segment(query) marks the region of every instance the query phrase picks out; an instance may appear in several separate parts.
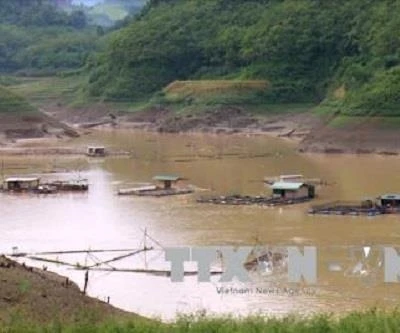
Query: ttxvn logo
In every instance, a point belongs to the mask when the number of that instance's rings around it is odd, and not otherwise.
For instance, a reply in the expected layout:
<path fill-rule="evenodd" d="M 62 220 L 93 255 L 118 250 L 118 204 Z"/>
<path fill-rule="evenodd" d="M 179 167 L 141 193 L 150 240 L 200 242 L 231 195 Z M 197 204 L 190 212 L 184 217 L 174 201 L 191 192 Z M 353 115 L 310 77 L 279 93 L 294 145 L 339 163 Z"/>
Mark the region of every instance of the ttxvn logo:
<path fill-rule="evenodd" d="M 272 272 L 278 269 L 287 273 L 287 282 L 296 283 L 317 284 L 318 274 L 324 271 L 335 273 L 342 272 L 344 277 L 359 277 L 368 283 L 377 283 L 378 279 L 386 283 L 395 283 L 400 282 L 400 255 L 395 246 L 361 246 L 325 247 L 320 250 L 314 246 L 299 247 L 295 246 L 273 247 L 269 246 L 261 247 L 234 247 L 224 246 L 220 247 L 182 247 L 165 249 L 165 258 L 171 265 L 171 282 L 184 282 L 185 270 L 185 262 L 197 262 L 198 276 L 198 282 L 210 282 L 211 275 L 216 272 L 210 268 L 220 258 L 222 263 L 219 282 L 231 282 L 235 280 L 242 282 L 252 282 L 249 271 L 252 267 L 257 273 Z"/>

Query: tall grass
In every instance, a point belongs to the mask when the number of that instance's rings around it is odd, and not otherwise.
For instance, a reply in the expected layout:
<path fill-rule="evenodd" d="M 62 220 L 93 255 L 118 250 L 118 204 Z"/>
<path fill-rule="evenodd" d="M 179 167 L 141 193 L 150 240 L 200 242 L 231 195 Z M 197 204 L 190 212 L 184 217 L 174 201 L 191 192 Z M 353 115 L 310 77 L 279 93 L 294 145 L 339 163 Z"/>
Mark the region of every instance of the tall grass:
<path fill-rule="evenodd" d="M 238 319 L 228 317 L 222 318 L 187 316 L 179 318 L 175 323 L 165 324 L 160 322 L 140 319 L 120 322 L 113 321 L 97 324 L 88 320 L 84 320 L 71 324 L 64 324 L 57 322 L 45 325 L 27 323 L 20 319 L 15 319 L 2 325 L 0 332 L 22 332 L 27 333 L 46 332 L 87 333 L 91 332 L 146 333 L 221 333 L 259 333 L 263 332 L 280 333 L 365 333 L 381 333 L 400 332 L 400 313 L 396 310 L 389 313 L 375 309 L 365 312 L 355 312 L 339 318 L 328 315 L 317 315 L 311 318 L 305 318 L 290 316 L 282 319 L 257 317 L 250 317 Z"/>

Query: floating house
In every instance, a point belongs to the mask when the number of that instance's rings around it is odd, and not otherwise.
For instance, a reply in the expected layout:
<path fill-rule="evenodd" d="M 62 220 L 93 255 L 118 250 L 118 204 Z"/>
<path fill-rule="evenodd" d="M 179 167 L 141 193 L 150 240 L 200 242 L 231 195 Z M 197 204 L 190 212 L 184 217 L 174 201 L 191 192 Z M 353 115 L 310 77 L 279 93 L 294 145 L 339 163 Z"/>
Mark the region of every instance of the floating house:
<path fill-rule="evenodd" d="M 400 208 L 400 194 L 384 194 L 386 195 L 382 195 L 377 199 L 379 200 L 382 207 L 393 207 Z"/>
<path fill-rule="evenodd" d="M 9 178 L 5 179 L 3 186 L 3 190 L 8 191 L 30 191 L 37 190 L 39 186 L 40 180 L 39 178 L 35 177 L 11 177 L 13 178 Z"/>
<path fill-rule="evenodd" d="M 87 155 L 93 157 L 103 157 L 107 154 L 106 153 L 105 147 L 101 146 L 89 146 L 87 149 Z"/>
<path fill-rule="evenodd" d="M 154 180 L 163 184 L 163 188 L 166 189 L 171 189 L 172 187 L 172 185 L 174 185 L 179 181 L 181 180 L 181 177 L 174 175 L 158 175 L 152 178 Z"/>
<path fill-rule="evenodd" d="M 272 185 L 277 182 L 300 182 L 312 185 L 327 185 L 327 182 L 322 180 L 323 179 L 315 178 L 306 178 L 301 174 L 290 174 L 286 175 L 282 175 L 273 177 L 265 177 L 263 182 L 267 185 Z"/>
<path fill-rule="evenodd" d="M 310 199 L 315 197 L 315 186 L 301 182 L 295 182 L 279 181 L 272 184 L 271 188 L 273 192 L 273 197 L 276 197 L 284 199 L 301 199 L 310 198 Z"/>

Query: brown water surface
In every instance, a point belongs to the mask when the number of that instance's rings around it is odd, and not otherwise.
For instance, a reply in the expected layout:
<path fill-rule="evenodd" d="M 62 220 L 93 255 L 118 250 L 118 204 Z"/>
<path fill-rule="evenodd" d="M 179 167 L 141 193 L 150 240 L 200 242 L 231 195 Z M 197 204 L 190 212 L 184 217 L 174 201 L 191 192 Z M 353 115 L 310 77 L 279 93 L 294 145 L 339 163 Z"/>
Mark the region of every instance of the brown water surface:
<path fill-rule="evenodd" d="M 218 295 L 216 288 L 221 285 L 216 276 L 211 283 L 198 283 L 195 277 L 187 277 L 183 283 L 174 283 L 165 277 L 126 273 L 90 272 L 89 294 L 104 299 L 109 296 L 113 304 L 138 313 L 170 319 L 178 312 L 190 312 L 205 309 L 209 312 L 239 314 L 255 313 L 282 314 L 293 312 L 307 313 L 321 311 L 340 312 L 374 305 L 395 306 L 400 294 L 399 285 L 383 283 L 382 267 L 377 268 L 375 258 L 369 262 L 373 274 L 359 273 L 356 268 L 360 258 L 349 255 L 348 246 L 400 244 L 400 217 L 395 215 L 372 217 L 313 216 L 307 214 L 310 203 L 276 208 L 266 207 L 237 207 L 202 205 L 195 202 L 195 196 L 216 193 L 266 194 L 270 191 L 262 183 L 263 177 L 284 174 L 302 174 L 307 177 L 324 179 L 331 185 L 317 188 L 319 202 L 334 200 L 360 200 L 364 198 L 374 198 L 383 193 L 400 192 L 400 157 L 330 155 L 306 155 L 296 153 L 293 144 L 263 136 L 167 135 L 111 131 L 96 133 L 71 142 L 72 145 L 102 144 L 109 148 L 123 149 L 129 152 L 128 156 L 99 159 L 95 158 L 42 156 L 28 157 L 1 157 L 4 175 L 31 174 L 54 169 L 71 171 L 66 174 L 41 174 L 42 178 L 76 177 L 87 178 L 91 187 L 87 194 L 60 194 L 49 196 L 26 194 L 0 196 L 1 252 L 10 252 L 13 245 L 22 251 L 63 250 L 95 248 L 135 248 L 141 244 L 144 229 L 164 246 L 251 245 L 258 243 L 269 245 L 313 245 L 318 247 L 318 284 L 312 287 L 313 292 L 290 296 L 276 292 L 267 295 L 257 293 L 255 287 L 285 286 L 285 277 L 278 275 L 267 276 L 250 285 L 235 284 L 235 287 L 249 288 L 250 293 Z M 116 190 L 151 181 L 154 175 L 164 173 L 178 174 L 187 178 L 186 182 L 199 188 L 194 195 L 160 198 L 119 197 Z M 112 267 L 163 267 L 163 252 L 158 252 L 123 260 Z M 69 276 L 82 286 L 85 273 L 60 266 L 48 265 L 51 269 Z M 340 262 L 345 269 L 340 272 L 328 272 L 327 265 L 331 262 Z M 97 260 L 89 257 L 73 255 L 61 257 L 72 262 Z M 97 259 L 105 259 L 116 255 L 97 254 Z M 303 286 L 293 286 L 298 293 Z"/>

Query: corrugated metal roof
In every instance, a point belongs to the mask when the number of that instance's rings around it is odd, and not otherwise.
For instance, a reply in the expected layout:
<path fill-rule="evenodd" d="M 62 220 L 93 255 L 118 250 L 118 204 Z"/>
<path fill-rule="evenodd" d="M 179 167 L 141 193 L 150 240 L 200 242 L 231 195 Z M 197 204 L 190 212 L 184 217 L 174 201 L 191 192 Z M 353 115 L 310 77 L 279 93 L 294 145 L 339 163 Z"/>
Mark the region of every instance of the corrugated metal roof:
<path fill-rule="evenodd" d="M 385 194 L 380 196 L 380 199 L 387 200 L 400 200 L 400 194 Z"/>
<path fill-rule="evenodd" d="M 179 176 L 175 175 L 158 175 L 154 177 L 153 176 L 153 180 L 160 181 L 177 181 L 181 178 Z"/>
<path fill-rule="evenodd" d="M 297 190 L 301 188 L 305 184 L 301 182 L 275 182 L 275 183 L 271 185 L 272 190 L 273 189 L 280 190 Z"/>
<path fill-rule="evenodd" d="M 29 177 L 31 178 L 25 177 L 11 177 L 13 178 L 9 178 L 5 179 L 5 182 L 28 182 L 39 181 L 39 178 L 35 177 Z"/>
<path fill-rule="evenodd" d="M 295 180 L 293 179 L 299 180 L 304 178 L 304 176 L 300 174 L 295 174 L 297 175 L 292 174 L 294 175 L 280 175 L 279 177 L 280 181 L 289 181 L 290 183 L 290 180 Z"/>

